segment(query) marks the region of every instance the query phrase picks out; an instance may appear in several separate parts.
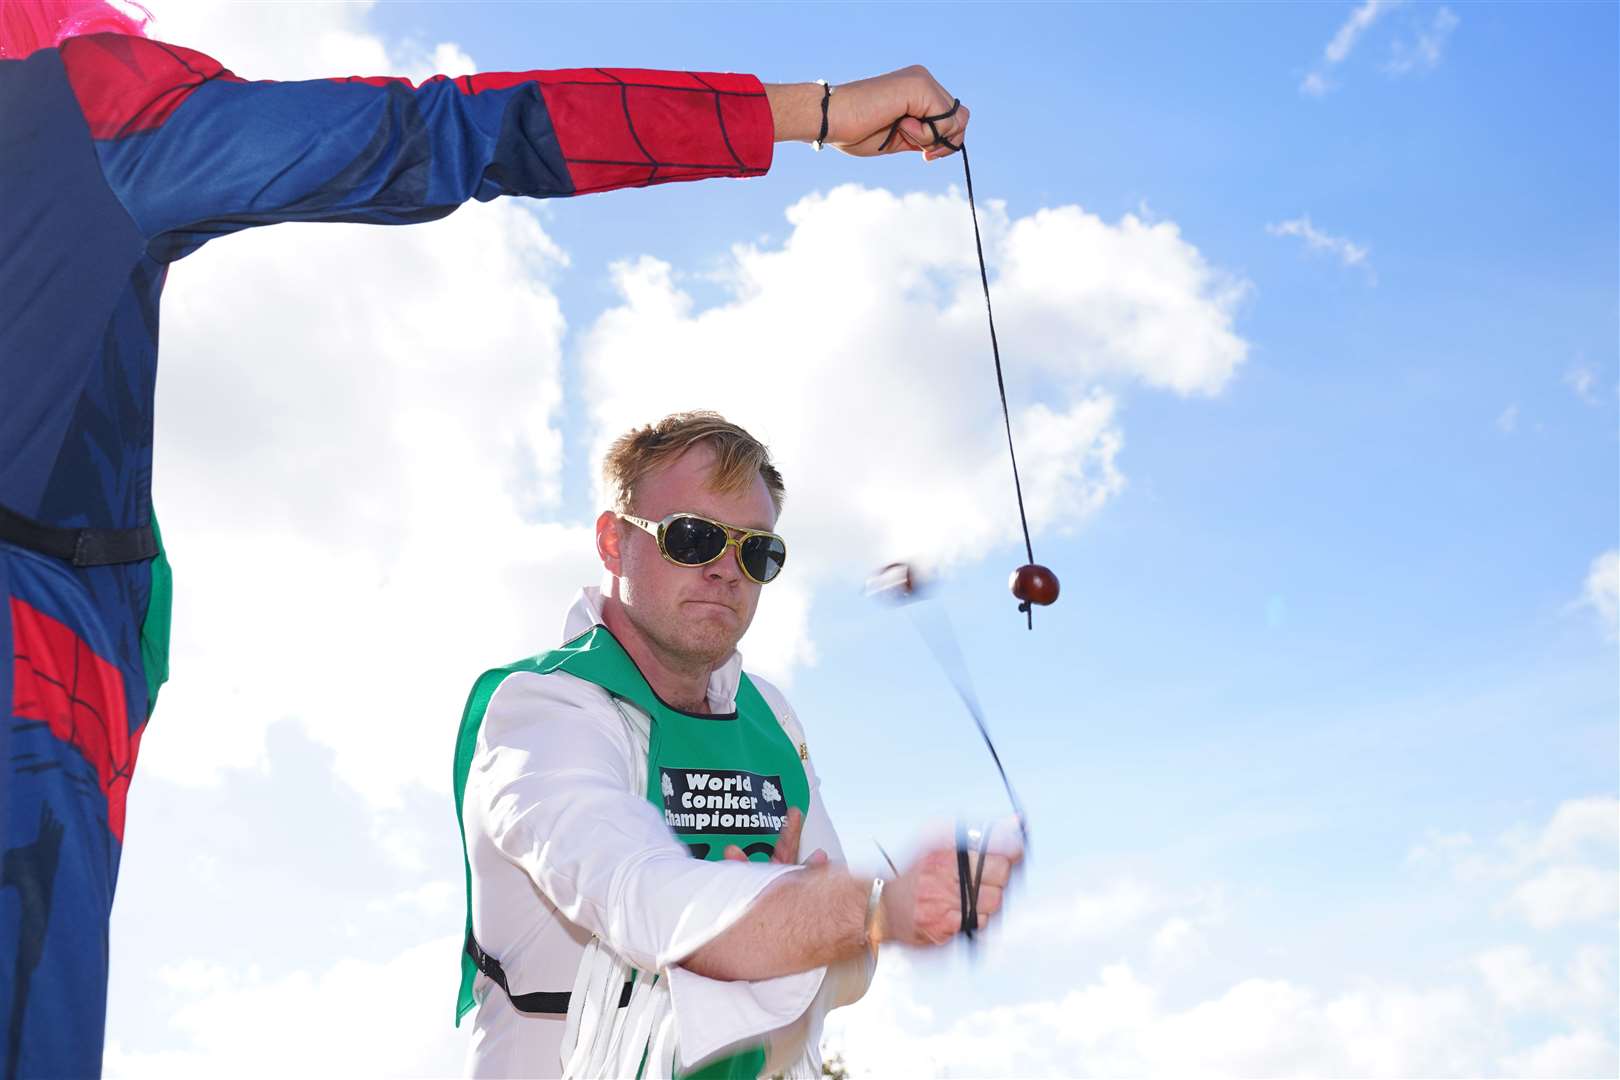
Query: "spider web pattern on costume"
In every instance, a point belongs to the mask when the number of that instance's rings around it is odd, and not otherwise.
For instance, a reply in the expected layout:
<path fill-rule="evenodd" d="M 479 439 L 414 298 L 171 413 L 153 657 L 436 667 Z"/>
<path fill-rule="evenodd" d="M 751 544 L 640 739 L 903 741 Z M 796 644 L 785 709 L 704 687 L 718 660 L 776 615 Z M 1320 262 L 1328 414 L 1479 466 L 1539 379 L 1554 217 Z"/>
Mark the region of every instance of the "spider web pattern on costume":
<path fill-rule="evenodd" d="M 596 68 L 537 73 L 561 150 L 578 193 L 711 177 L 760 175 L 768 170 L 770 141 L 751 130 L 751 138 L 733 137 L 760 124 L 759 102 L 767 96 L 755 78 L 732 74 Z"/>
<path fill-rule="evenodd" d="M 70 627 L 13 596 L 10 610 L 14 644 L 12 721 L 20 730 L 36 724 L 45 726 L 56 739 L 75 747 L 94 771 L 97 794 L 105 799 L 108 830 L 122 842 L 127 792 L 142 731 L 129 732 L 122 671 L 93 651 Z M 59 761 L 31 754 L 13 764 L 19 773 L 41 772 L 62 767 Z M 82 792 L 85 781 L 70 777 Z"/>

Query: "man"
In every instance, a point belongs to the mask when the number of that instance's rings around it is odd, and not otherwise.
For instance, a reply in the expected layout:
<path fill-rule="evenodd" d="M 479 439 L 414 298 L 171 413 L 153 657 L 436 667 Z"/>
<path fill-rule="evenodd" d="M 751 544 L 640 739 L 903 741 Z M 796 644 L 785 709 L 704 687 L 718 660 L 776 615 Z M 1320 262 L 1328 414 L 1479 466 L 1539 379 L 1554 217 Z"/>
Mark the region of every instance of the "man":
<path fill-rule="evenodd" d="M 823 804 L 800 722 L 778 689 L 743 671 L 736 645 L 752 621 L 763 588 L 783 570 L 788 547 L 775 530 L 785 489 L 764 445 L 714 413 L 676 414 L 617 439 L 603 463 L 612 506 L 595 523 L 605 587 L 584 589 L 567 615 L 562 648 L 484 675 L 473 688 L 456 747 L 456 791 L 468 866 L 468 951 L 457 1015 L 477 1006 L 469 1070 L 475 1076 L 755 1077 L 765 1071 L 817 1077 L 822 1016 L 864 994 L 879 942 L 937 946 L 962 930 L 966 885 L 954 847 L 930 851 L 890 882 L 849 874 Z M 983 926 L 999 907 L 1017 848 L 979 855 L 976 925 Z"/>
<path fill-rule="evenodd" d="M 946 113 L 953 99 L 920 67 L 827 90 L 816 84 L 765 85 L 748 75 L 602 69 L 484 74 L 422 83 L 370 77 L 286 83 L 244 81 L 209 56 L 139 37 L 140 26 L 98 0 L 0 0 L 0 709 L 0 1067 L 5 1075 L 85 1076 L 99 1073 L 105 1015 L 107 926 L 124 838 L 124 805 L 141 738 L 167 668 L 169 576 L 151 507 L 152 438 L 160 296 L 169 264 L 224 234 L 286 220 L 403 224 L 443 217 L 467 200 L 510 195 L 554 197 L 708 177 L 758 176 L 770 168 L 773 141 L 823 139 L 855 155 L 922 149 L 929 158 L 948 152 L 915 117 Z M 965 108 L 938 126 L 953 144 L 968 119 Z"/>

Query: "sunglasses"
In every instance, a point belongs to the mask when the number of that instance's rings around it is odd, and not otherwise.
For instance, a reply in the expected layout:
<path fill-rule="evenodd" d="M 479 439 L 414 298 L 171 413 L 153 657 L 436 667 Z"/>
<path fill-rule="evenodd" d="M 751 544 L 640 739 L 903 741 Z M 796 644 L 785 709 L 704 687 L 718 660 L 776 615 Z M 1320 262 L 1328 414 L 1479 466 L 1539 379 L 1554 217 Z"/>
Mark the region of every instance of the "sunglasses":
<path fill-rule="evenodd" d="M 732 526 L 690 513 L 672 514 L 657 522 L 620 512 L 619 517 L 655 537 L 662 555 L 668 562 L 685 567 L 704 567 L 721 558 L 729 546 L 736 546 L 739 566 L 748 578 L 758 584 L 770 583 L 781 571 L 786 559 L 785 541 L 776 534 Z"/>

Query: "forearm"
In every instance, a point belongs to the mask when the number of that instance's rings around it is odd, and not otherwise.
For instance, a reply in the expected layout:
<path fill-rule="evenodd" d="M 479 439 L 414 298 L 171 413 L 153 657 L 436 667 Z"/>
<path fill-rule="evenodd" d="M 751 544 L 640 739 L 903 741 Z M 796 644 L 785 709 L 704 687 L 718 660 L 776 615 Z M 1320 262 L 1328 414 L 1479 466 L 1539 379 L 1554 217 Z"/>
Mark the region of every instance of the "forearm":
<path fill-rule="evenodd" d="M 774 142 L 792 141 L 808 142 L 815 139 L 820 131 L 822 97 L 824 92 L 821 83 L 765 84 L 764 87 L 770 107 L 774 126 Z"/>
<path fill-rule="evenodd" d="M 839 868 L 829 867 L 791 873 L 769 887 L 735 924 L 681 961 L 681 966 L 705 977 L 722 980 L 762 980 L 820 968 L 859 954 L 866 946 L 866 909 L 871 880 L 858 878 Z"/>

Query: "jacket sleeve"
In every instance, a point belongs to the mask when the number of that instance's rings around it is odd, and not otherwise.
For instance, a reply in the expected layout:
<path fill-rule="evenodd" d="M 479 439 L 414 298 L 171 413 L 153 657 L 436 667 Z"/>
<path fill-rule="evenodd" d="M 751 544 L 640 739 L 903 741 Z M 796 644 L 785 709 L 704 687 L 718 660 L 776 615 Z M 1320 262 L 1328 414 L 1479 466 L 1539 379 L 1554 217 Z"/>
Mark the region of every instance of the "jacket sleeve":
<path fill-rule="evenodd" d="M 761 82 L 749 75 L 593 68 L 429 78 L 418 87 L 403 79 L 377 77 L 287 82 L 247 82 L 199 52 L 138 37 L 102 34 L 69 39 L 61 48 L 62 60 L 95 144 L 103 173 L 161 261 L 182 257 L 219 234 L 281 221 L 345 221 L 398 224 L 442 218 L 468 199 L 488 200 L 500 195 L 554 197 L 708 177 L 761 175 L 770 167 L 775 129 Z"/>
<path fill-rule="evenodd" d="M 825 851 L 831 864 L 846 864 L 847 860 L 826 805 L 819 778 L 808 750 L 808 740 L 796 712 L 779 689 L 759 676 L 750 676 L 768 703 L 791 741 L 801 748 L 810 791 L 810 806 L 800 838 L 801 863 L 818 849 Z M 875 957 L 867 952 L 829 966 L 821 994 L 824 1011 L 854 1003 L 866 993 L 875 970 Z"/>
<path fill-rule="evenodd" d="M 601 689 L 563 673 L 508 675 L 489 701 L 465 794 L 466 804 L 502 857 L 521 868 L 567 920 L 594 933 L 624 959 L 644 971 L 661 971 L 668 979 L 683 1061 L 689 1065 L 732 1047 L 756 1043 L 803 1016 L 824 985 L 825 968 L 754 982 L 710 980 L 678 966 L 686 957 L 733 925 L 772 883 L 798 868 L 745 862 L 696 860 L 668 829 L 656 808 L 643 796 L 637 751 L 616 709 Z"/>
<path fill-rule="evenodd" d="M 614 707 L 600 688 L 562 673 L 508 675 L 489 701 L 464 799 L 477 802 L 490 839 L 505 858 L 522 868 L 566 919 L 600 936 L 615 951 L 642 970 L 659 971 L 676 964 L 735 923 L 769 884 L 797 868 L 744 862 L 697 860 L 670 832 L 655 807 L 638 790 L 634 750 Z"/>

